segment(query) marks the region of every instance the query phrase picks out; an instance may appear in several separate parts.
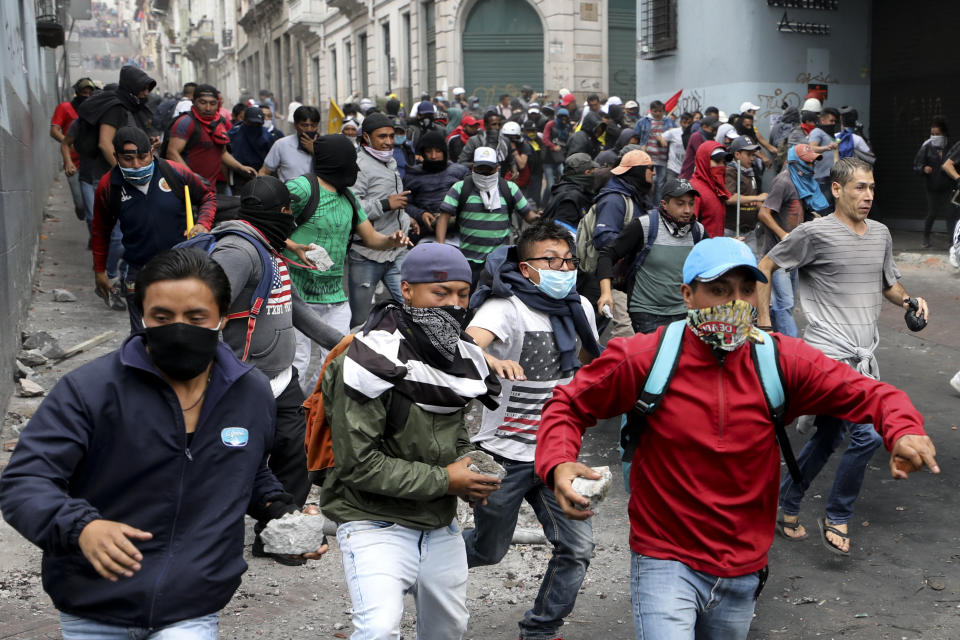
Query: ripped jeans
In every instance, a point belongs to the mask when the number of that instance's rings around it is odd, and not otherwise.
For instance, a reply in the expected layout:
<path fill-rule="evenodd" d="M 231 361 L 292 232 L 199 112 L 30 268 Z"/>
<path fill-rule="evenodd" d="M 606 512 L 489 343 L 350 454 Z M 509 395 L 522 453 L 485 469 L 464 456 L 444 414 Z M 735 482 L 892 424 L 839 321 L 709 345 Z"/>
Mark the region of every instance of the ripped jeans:
<path fill-rule="evenodd" d="M 366 323 L 373 304 L 374 294 L 378 283 L 382 280 L 394 299 L 399 303 L 403 302 L 400 285 L 401 279 L 401 268 L 405 254 L 393 261 L 379 262 L 367 259 L 351 251 L 348 255 L 349 275 L 348 273 L 349 290 L 348 294 L 351 313 L 351 328 Z"/>

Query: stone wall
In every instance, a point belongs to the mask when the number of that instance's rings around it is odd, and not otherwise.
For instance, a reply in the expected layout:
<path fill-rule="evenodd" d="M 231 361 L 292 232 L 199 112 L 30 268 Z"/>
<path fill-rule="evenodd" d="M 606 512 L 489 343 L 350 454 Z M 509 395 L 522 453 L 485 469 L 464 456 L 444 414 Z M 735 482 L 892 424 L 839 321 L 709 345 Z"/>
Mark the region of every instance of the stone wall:
<path fill-rule="evenodd" d="M 14 357 L 20 345 L 20 331 L 30 299 L 34 271 L 37 263 L 40 224 L 51 184 L 59 170 L 57 146 L 48 134 L 50 118 L 57 102 L 56 93 L 55 54 L 61 50 L 41 49 L 37 43 L 33 2 L 2 2 L 0 6 L 0 126 L 0 399 L 5 404 L 13 388 Z"/>

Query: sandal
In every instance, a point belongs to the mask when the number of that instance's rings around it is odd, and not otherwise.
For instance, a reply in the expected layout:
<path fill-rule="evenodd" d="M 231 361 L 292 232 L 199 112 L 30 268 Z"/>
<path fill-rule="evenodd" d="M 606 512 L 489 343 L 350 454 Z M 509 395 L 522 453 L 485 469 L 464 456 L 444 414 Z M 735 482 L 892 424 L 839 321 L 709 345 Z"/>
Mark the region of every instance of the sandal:
<path fill-rule="evenodd" d="M 835 554 L 842 556 L 849 556 L 849 550 L 845 551 L 833 544 L 827 537 L 827 532 L 833 533 L 844 540 L 849 540 L 849 533 L 842 532 L 835 527 L 827 523 L 826 518 L 819 518 L 818 523 L 821 534 L 822 543 L 828 550 Z"/>
<path fill-rule="evenodd" d="M 803 540 L 809 537 L 809 533 L 805 532 L 803 536 L 792 536 L 787 533 L 786 530 L 794 532 L 802 525 L 799 520 L 792 522 L 785 521 L 782 517 L 777 520 L 776 527 L 777 533 L 787 540 L 793 542 Z"/>

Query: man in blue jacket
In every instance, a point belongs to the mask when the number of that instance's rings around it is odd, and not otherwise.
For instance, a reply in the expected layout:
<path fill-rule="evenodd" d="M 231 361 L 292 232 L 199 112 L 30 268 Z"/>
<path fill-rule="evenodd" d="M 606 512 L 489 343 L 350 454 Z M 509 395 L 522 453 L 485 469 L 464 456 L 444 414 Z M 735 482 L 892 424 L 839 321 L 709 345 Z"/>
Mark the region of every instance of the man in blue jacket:
<path fill-rule="evenodd" d="M 404 186 L 410 193 L 406 208 L 407 213 L 419 222 L 421 240 L 425 238 L 433 239 L 435 235 L 434 225 L 440 214 L 440 206 L 452 185 L 464 178 L 470 171 L 466 166 L 448 161 L 447 148 L 442 132 L 436 131 L 429 131 L 421 137 L 418 152 L 424 158 L 421 163 L 409 168 L 404 179 Z"/>
<path fill-rule="evenodd" d="M 291 499 L 265 465 L 274 435 L 274 399 L 265 375 L 241 362 L 218 337 L 230 304 L 229 282 L 221 267 L 201 250 L 183 249 L 163 253 L 150 260 L 137 275 L 135 303 L 142 310 L 144 330 L 128 337 L 121 348 L 64 376 L 37 410 L 0 479 L 0 508 L 6 521 L 43 551 L 42 584 L 60 613 L 64 639 L 89 638 L 166 637 L 216 639 L 219 612 L 233 596 L 243 573 L 244 514 L 250 508 L 265 508 L 278 515 L 292 510 Z M 319 558 L 326 545 L 306 557 Z"/>

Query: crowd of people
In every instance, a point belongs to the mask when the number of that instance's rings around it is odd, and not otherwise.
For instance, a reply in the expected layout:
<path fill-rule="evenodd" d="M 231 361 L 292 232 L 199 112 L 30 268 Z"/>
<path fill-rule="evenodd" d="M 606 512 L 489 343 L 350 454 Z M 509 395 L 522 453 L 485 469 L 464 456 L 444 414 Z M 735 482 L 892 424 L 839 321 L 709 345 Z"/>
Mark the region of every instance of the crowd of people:
<path fill-rule="evenodd" d="M 341 133 L 319 135 L 320 110 L 294 100 L 279 134 L 277 105 L 268 91 L 227 111 L 215 86 L 191 83 L 154 113 L 147 104 L 156 84 L 144 71 L 125 66 L 116 86 L 100 91 L 85 78 L 55 116 L 50 135 L 59 140 L 78 215 L 89 224 L 96 290 L 112 308 L 129 311 L 131 332 L 120 350 L 65 375 L 37 410 L 0 479 L 3 518 L 44 550 L 44 583 L 59 611 L 66 639 L 176 629 L 185 637 L 210 637 L 243 572 L 243 514 L 256 519 L 253 555 L 295 565 L 325 554 L 326 544 L 301 556 L 271 554 L 260 535 L 272 519 L 303 509 L 312 485 L 320 486 L 320 510 L 335 523 L 357 639 L 398 637 L 405 593 L 416 599 L 418 638 L 459 639 L 466 633 L 468 568 L 499 563 L 508 549 L 522 501 L 531 504 L 553 549 L 536 599 L 519 622 L 520 638 L 556 639 L 574 606 L 594 551 L 591 504 L 573 490 L 572 479 L 601 477 L 577 460 L 585 431 L 601 419 L 619 417 L 631 532 L 631 589 L 637 637 L 746 638 L 775 532 L 794 542 L 810 535 L 800 518 L 803 496 L 834 451 L 848 441 L 824 512 L 816 518 L 820 542 L 835 555 L 851 554 L 849 524 L 868 462 L 881 443 L 890 451 L 891 476 L 901 479 L 924 466 L 940 472 L 922 418 L 905 393 L 879 380 L 877 323 L 884 300 L 903 308 L 909 328 L 919 331 L 931 317 L 927 303 L 901 286 L 888 228 L 869 218 L 875 188 L 871 152 L 852 108 L 832 109 L 811 96 L 800 111 L 788 109 L 767 139 L 757 131 L 750 101 L 729 117 L 716 108 L 676 115 L 655 100 L 643 112 L 636 101 L 562 92 L 551 102 L 527 88 L 483 110 L 459 88 L 451 98 L 426 94 L 407 111 L 396 97 L 345 105 Z M 945 153 L 944 124 L 918 156 L 919 171 L 956 179 L 959 144 Z M 784 428 L 795 421 L 812 436 L 796 457 Z M 457 498 L 470 502 L 477 527 L 461 532 L 456 515 Z M 469 434 L 464 415 L 474 399 L 482 406 L 480 428 Z M 495 477 L 472 466 L 486 455 L 503 468 Z M 799 299 L 806 322 L 802 341 L 792 310 Z"/>
<path fill-rule="evenodd" d="M 85 24 L 79 27 L 78 31 L 81 37 L 106 38 L 126 37 L 128 33 L 128 25 L 123 21 L 118 19 L 118 13 L 116 5 L 108 5 L 102 2 L 90 2 L 92 24 Z"/>

